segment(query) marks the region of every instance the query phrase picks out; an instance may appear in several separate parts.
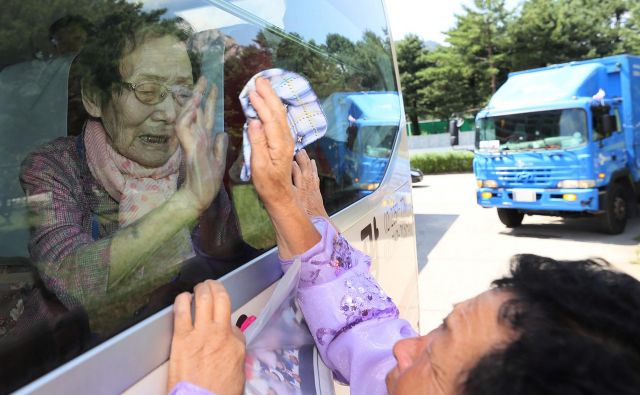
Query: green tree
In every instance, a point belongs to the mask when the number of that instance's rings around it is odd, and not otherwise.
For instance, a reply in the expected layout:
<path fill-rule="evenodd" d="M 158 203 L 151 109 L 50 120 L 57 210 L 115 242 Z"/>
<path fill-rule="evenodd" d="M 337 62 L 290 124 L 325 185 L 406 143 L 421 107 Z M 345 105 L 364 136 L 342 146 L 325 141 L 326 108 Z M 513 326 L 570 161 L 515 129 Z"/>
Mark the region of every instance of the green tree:
<path fill-rule="evenodd" d="M 613 55 L 636 49 L 638 44 L 629 24 L 630 10 L 636 2 L 627 0 L 528 0 L 523 6 L 521 14 L 508 28 L 512 43 L 510 59 L 512 70 L 521 70 L 569 61 Z"/>
<path fill-rule="evenodd" d="M 466 113 L 474 104 L 473 95 L 469 95 L 470 84 L 464 64 L 464 58 L 452 47 L 443 45 L 425 56 L 430 66 L 417 73 L 419 79 L 425 82 L 418 92 L 423 99 L 423 109 L 431 117 L 441 119 L 449 119 L 454 113 Z"/>
<path fill-rule="evenodd" d="M 396 44 L 396 53 L 406 114 L 410 121 L 413 134 L 420 134 L 419 123 L 419 117 L 424 114 L 423 106 L 425 105 L 424 93 L 421 89 L 425 84 L 424 73 L 420 72 L 429 66 L 426 56 L 428 52 L 423 41 L 417 35 L 408 35 Z"/>
<path fill-rule="evenodd" d="M 640 55 L 640 2 L 630 2 L 628 10 L 622 17 L 625 21 L 624 27 L 621 29 L 620 34 L 623 44 L 623 50 L 628 53 Z"/>
<path fill-rule="evenodd" d="M 427 63 L 432 66 L 418 73 L 426 81 L 421 91 L 425 98 L 425 104 L 430 114 L 441 119 L 448 119 L 454 114 L 462 114 L 471 112 L 484 105 L 488 98 L 506 77 L 509 65 L 507 59 L 509 44 L 507 29 L 513 13 L 506 9 L 504 0 L 475 0 L 473 7 L 463 7 L 464 12 L 456 17 L 455 26 L 446 33 L 449 46 L 441 46 L 427 55 Z"/>
<path fill-rule="evenodd" d="M 355 52 L 353 57 L 354 69 L 354 77 L 361 82 L 362 89 L 369 90 L 383 90 L 381 91 L 396 90 L 394 77 L 395 71 L 390 60 L 391 54 L 390 42 L 387 37 L 380 37 L 371 31 L 365 31 L 361 40 L 355 42 Z"/>
<path fill-rule="evenodd" d="M 107 15 L 118 13 L 126 13 L 135 14 L 141 12 L 142 4 L 133 4 L 123 0 L 48 0 L 44 2 L 39 0 L 5 0 L 2 4 L 2 13 L 0 13 L 0 68 L 21 62 L 33 60 L 35 55 L 46 57 L 53 52 L 53 47 L 49 39 L 49 26 L 58 19 L 66 16 L 73 15 L 81 16 L 94 23 L 101 20 Z"/>
<path fill-rule="evenodd" d="M 275 53 L 274 66 L 289 70 L 294 70 L 307 78 L 318 96 L 322 98 L 326 97 L 331 93 L 335 91 L 344 89 L 344 78 L 334 78 L 334 76 L 341 74 L 338 65 L 327 53 L 326 47 L 317 45 L 314 40 L 310 40 L 307 44 L 299 35 L 292 33 L 290 37 L 298 40 L 288 39 L 282 39 L 276 46 Z"/>
<path fill-rule="evenodd" d="M 454 28 L 447 32 L 447 40 L 460 56 L 468 69 L 466 73 L 471 80 L 472 85 L 475 89 L 475 94 L 480 98 L 486 96 L 487 89 L 491 94 L 497 90 L 499 76 L 504 79 L 506 67 L 505 61 L 508 44 L 507 29 L 510 18 L 510 12 L 506 9 L 504 0 L 474 0 L 474 7 L 463 6 L 465 13 L 456 16 L 457 20 Z"/>
<path fill-rule="evenodd" d="M 228 131 L 234 143 L 241 141 L 242 135 L 242 129 L 246 119 L 241 107 L 238 104 L 238 97 L 246 83 L 252 76 L 263 70 L 268 69 L 273 67 L 273 56 L 264 32 L 260 31 L 254 39 L 252 44 L 241 46 L 230 40 L 226 42 L 224 73 L 224 117 L 225 127 Z M 231 144 L 229 145 L 235 147 L 236 145 Z"/>
<path fill-rule="evenodd" d="M 370 31 L 365 31 L 361 39 L 354 43 L 345 37 L 337 34 L 328 34 L 326 44 L 321 46 L 327 50 L 327 55 L 335 62 L 343 82 L 344 90 L 349 91 L 372 90 L 386 91 L 395 90 L 394 70 L 390 58 L 391 49 L 388 34 L 381 37 Z"/>
<path fill-rule="evenodd" d="M 356 48 L 355 44 L 347 38 L 339 34 L 328 34 L 326 40 L 327 54 L 337 60 L 339 71 L 340 69 L 340 74 L 344 80 L 343 83 L 346 90 L 357 90 L 353 80 L 348 78 L 348 76 L 352 67 L 348 65 L 354 62 L 352 60 L 355 55 Z M 352 89 L 346 88 L 352 85 L 354 85 Z"/>

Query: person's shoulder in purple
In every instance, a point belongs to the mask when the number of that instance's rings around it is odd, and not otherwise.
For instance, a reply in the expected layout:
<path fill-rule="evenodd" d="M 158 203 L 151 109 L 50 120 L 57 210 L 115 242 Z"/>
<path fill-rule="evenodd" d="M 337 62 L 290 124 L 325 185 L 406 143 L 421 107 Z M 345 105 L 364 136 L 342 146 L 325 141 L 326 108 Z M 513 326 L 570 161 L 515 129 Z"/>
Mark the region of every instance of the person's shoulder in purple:
<path fill-rule="evenodd" d="M 393 345 L 400 339 L 418 336 L 408 322 L 398 318 L 398 309 L 391 299 L 378 284 L 369 271 L 371 258 L 350 245 L 325 218 L 315 217 L 312 222 L 322 237 L 320 243 L 301 255 L 301 271 L 297 299 L 323 360 L 334 372 L 336 378 L 351 385 L 351 394 L 386 394 L 385 377 L 396 363 L 392 353 Z M 293 263 L 292 259 L 281 262 L 284 270 Z"/>
<path fill-rule="evenodd" d="M 296 259 L 301 259 L 300 280 L 297 293 L 297 299 L 323 360 L 333 371 L 337 379 L 351 385 L 351 394 L 386 394 L 385 377 L 396 364 L 392 351 L 394 344 L 399 340 L 417 335 L 408 322 L 398 318 L 398 308 L 369 273 L 371 258 L 352 247 L 327 219 L 316 216 L 312 222 L 322 238 L 320 242 L 302 254 L 291 259 L 281 260 L 282 269 L 286 271 Z M 171 395 L 189 395 L 212 394 L 192 384 L 181 382 L 171 391 Z"/>

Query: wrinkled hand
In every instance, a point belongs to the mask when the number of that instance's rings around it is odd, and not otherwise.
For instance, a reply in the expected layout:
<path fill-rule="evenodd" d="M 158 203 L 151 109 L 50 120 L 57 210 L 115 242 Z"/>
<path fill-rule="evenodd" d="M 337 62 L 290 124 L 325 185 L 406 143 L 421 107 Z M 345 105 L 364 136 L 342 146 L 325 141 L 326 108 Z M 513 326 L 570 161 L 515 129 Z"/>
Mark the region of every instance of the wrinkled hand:
<path fill-rule="evenodd" d="M 296 198 L 292 177 L 294 142 L 287 121 L 285 107 L 266 79 L 256 78 L 256 90 L 250 93 L 249 98 L 260 119 L 251 121 L 248 127 L 248 134 L 252 150 L 251 161 L 251 171 L 253 184 L 267 211 L 274 226 L 280 257 L 286 260 L 309 249 L 320 241 L 320 236 L 314 227 Z"/>
<path fill-rule="evenodd" d="M 320 180 L 318 174 L 317 166 L 315 160 L 310 159 L 306 152 L 303 148 L 295 156 L 295 160 L 292 167 L 292 174 L 294 186 L 294 192 L 298 204 L 302 206 L 309 217 L 320 216 L 329 218 L 323 203 L 323 199 L 320 190 Z"/>
<path fill-rule="evenodd" d="M 295 203 L 295 197 L 291 180 L 294 143 L 287 121 L 285 107 L 266 79 L 256 78 L 256 90 L 249 94 L 249 99 L 261 119 L 249 121 L 248 134 L 252 149 L 251 162 L 251 171 L 253 183 L 258 194 L 268 210 L 277 205 L 282 207 L 290 203 Z"/>
<path fill-rule="evenodd" d="M 212 141 L 211 132 L 214 125 L 217 88 L 213 85 L 206 100 L 204 112 L 200 105 L 207 83 L 206 78 L 200 77 L 194 89 L 194 96 L 182 109 L 176 121 L 176 133 L 183 151 L 186 168 L 186 176 L 185 181 L 181 189 L 187 192 L 190 198 L 190 202 L 200 213 L 210 206 L 220 189 L 225 167 L 227 145 L 228 139 L 226 133 L 221 133 L 215 136 L 215 141 Z"/>
<path fill-rule="evenodd" d="M 221 395 L 237 395 L 243 392 L 245 379 L 244 370 L 245 346 L 244 336 L 231 322 L 231 305 L 229 296 L 221 283 L 212 280 L 208 280 L 195 286 L 195 319 L 192 325 L 191 304 L 192 295 L 188 293 L 177 295 L 174 306 L 174 329 L 169 366 L 168 392 L 179 382 L 186 381 Z"/>

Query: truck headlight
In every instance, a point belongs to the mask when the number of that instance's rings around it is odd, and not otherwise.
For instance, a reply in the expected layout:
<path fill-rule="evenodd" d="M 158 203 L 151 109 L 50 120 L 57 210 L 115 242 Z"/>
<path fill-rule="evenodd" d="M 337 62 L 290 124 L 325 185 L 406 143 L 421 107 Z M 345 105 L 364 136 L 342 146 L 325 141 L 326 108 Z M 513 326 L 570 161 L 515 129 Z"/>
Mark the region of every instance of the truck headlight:
<path fill-rule="evenodd" d="M 584 189 L 593 188 L 597 185 L 595 180 L 563 180 L 557 183 L 557 188 L 565 189 Z"/>
<path fill-rule="evenodd" d="M 372 191 L 377 189 L 378 188 L 380 184 L 378 183 L 363 183 L 358 187 L 362 190 Z"/>
<path fill-rule="evenodd" d="M 482 186 L 486 188 L 498 188 L 498 184 L 496 180 L 482 180 Z"/>

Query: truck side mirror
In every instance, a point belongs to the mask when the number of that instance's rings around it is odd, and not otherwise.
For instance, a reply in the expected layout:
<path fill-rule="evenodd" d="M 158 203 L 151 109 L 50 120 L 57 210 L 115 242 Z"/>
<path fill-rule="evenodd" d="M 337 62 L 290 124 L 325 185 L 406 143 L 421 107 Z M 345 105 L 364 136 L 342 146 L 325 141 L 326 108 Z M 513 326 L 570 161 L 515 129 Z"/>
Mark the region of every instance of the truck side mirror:
<path fill-rule="evenodd" d="M 615 131 L 616 127 L 616 122 L 615 117 L 609 114 L 603 114 L 602 117 L 601 121 L 602 127 L 602 132 L 605 137 L 609 136 Z"/>
<path fill-rule="evenodd" d="M 459 130 L 458 121 L 454 119 L 449 121 L 449 128 L 450 142 L 451 146 L 455 146 L 459 145 Z"/>
<path fill-rule="evenodd" d="M 611 131 L 614 132 L 619 131 L 618 126 L 617 118 L 616 115 L 611 115 L 610 113 L 609 118 L 609 122 L 611 125 Z"/>

